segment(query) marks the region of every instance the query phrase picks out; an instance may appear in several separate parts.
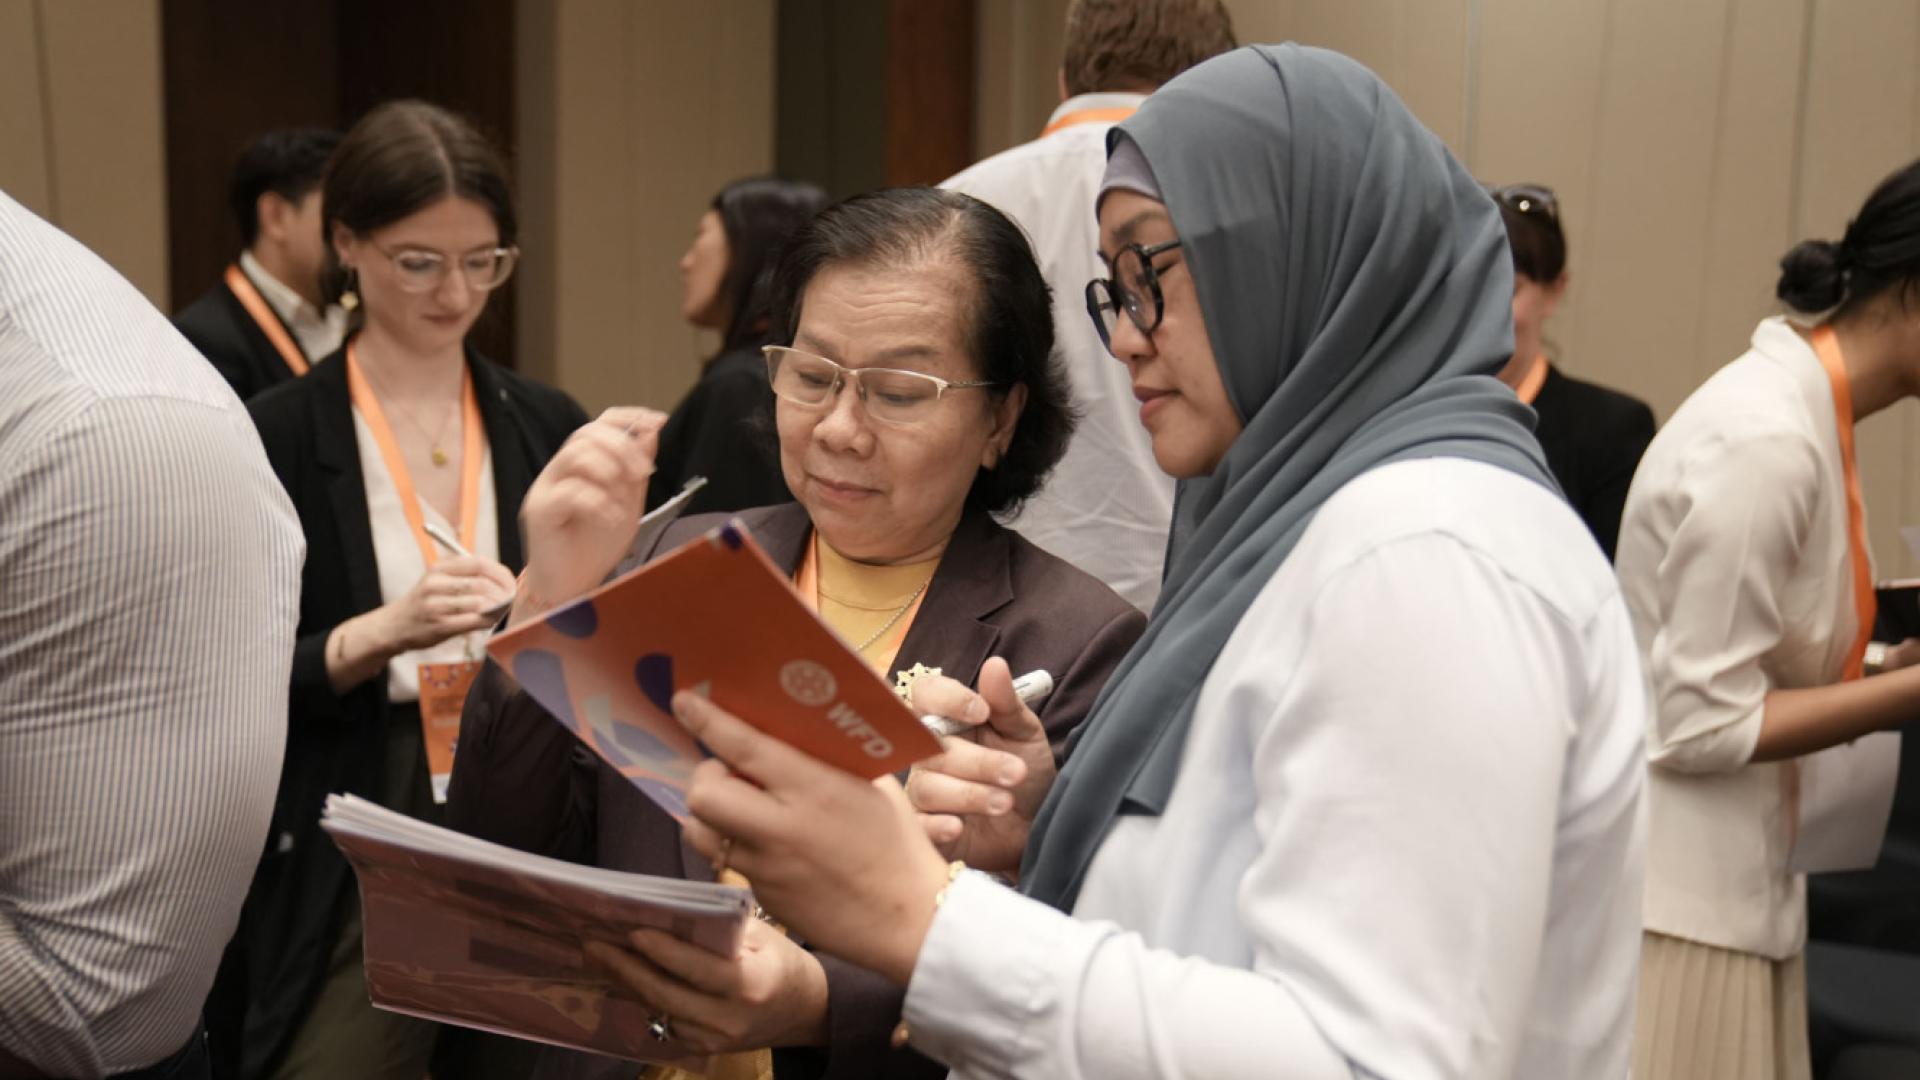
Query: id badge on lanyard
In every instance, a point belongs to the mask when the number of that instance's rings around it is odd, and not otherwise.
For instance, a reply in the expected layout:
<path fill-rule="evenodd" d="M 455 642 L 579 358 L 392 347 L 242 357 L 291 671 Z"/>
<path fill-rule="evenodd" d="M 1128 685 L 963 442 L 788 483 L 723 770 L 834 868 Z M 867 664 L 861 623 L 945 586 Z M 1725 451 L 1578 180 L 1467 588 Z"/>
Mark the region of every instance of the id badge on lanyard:
<path fill-rule="evenodd" d="M 435 804 L 446 804 L 462 714 L 466 697 L 481 668 L 481 663 L 477 658 L 447 663 L 423 663 L 418 666 L 419 709 L 432 792 Z"/>

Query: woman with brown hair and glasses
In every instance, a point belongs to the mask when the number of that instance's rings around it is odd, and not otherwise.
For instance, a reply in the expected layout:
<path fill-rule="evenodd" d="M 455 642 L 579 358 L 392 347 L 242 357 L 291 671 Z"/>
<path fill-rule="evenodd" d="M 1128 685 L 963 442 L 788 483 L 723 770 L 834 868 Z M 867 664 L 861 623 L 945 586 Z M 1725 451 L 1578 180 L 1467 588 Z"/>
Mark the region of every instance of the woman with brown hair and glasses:
<path fill-rule="evenodd" d="M 1060 458 L 1073 426 L 1065 377 L 1054 356 L 1050 295 L 1022 232 L 988 204 L 958 193 L 908 187 L 860 195 L 826 209 L 800 228 L 775 271 L 771 324 L 776 345 L 766 348 L 782 472 L 796 501 L 742 512 L 738 518 L 816 612 L 888 682 L 902 687 L 930 673 L 973 684 L 1004 707 L 1013 700 L 1011 675 L 1046 669 L 1056 685 L 1021 732 L 1057 755 L 1145 624 L 1143 614 L 1099 581 L 1028 542 L 995 520 L 1016 511 Z M 711 1076 L 939 1077 L 945 1071 L 912 1051 L 889 1047 L 901 992 L 869 971 L 804 949 L 763 924 L 751 923 L 741 954 L 728 959 L 688 948 L 602 955 L 658 1012 L 655 1035 L 694 1052 L 735 1052 Z M 490 663 L 468 702 L 450 809 L 453 826 L 495 842 L 603 867 L 702 880 L 713 876 L 707 860 L 688 853 L 675 820 L 553 720 Z M 518 618 L 598 584 L 625 554 L 656 475 L 652 444 L 628 427 L 658 420 L 641 410 L 611 410 L 562 449 L 529 493 L 522 518 L 530 558 Z M 633 1066 L 553 1049 L 537 1076 L 633 1076 Z M 987 826 L 966 857 L 1012 865 L 1021 840 Z M 726 520 L 710 514 L 677 522 L 658 545 L 662 553 Z"/>
<path fill-rule="evenodd" d="M 1515 352 L 1498 375 L 1539 415 L 1535 433 L 1556 481 L 1610 560 L 1614 555 L 1621 512 L 1636 467 L 1655 431 L 1654 413 L 1643 401 L 1603 386 L 1566 375 L 1547 358 L 1543 331 L 1568 287 L 1567 252 L 1558 199 L 1550 188 L 1536 184 L 1513 184 L 1490 191 L 1501 210 L 1514 265 L 1513 313 Z"/>
<path fill-rule="evenodd" d="M 569 397 L 490 363 L 467 346 L 466 336 L 517 260 L 516 216 L 498 153 L 464 120 L 425 102 L 399 101 L 374 109 L 347 134 L 329 163 L 323 186 L 323 224 L 355 322 L 344 346 L 305 376 L 255 398 L 249 407 L 272 464 L 298 511 L 307 540 L 285 756 L 272 833 L 246 907 L 229 966 L 243 970 L 246 1002 L 239 1069 L 247 1077 L 420 1077 L 436 1037 L 433 1025 L 371 1008 L 362 982 L 359 908 L 348 865 L 316 825 L 325 794 L 348 791 L 424 818 L 438 820 L 459 705 L 485 635 L 511 591 L 522 557 L 517 518 L 522 498 L 546 461 L 587 417 Z"/>

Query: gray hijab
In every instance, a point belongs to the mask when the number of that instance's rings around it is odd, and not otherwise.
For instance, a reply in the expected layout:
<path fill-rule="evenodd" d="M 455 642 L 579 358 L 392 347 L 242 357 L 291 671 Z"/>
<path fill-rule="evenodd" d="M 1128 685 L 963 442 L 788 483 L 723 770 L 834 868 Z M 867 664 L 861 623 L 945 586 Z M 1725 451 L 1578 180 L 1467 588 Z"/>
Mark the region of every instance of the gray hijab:
<path fill-rule="evenodd" d="M 1491 375 L 1512 355 L 1510 255 L 1495 203 L 1374 74 L 1335 52 L 1290 45 L 1246 47 L 1199 65 L 1164 86 L 1110 136 L 1109 147 L 1130 138 L 1150 164 L 1177 233 L 1226 389 L 1244 427 L 1213 474 L 1180 484 L 1162 594 L 1146 633 L 1119 667 L 1074 738 L 1070 759 L 1039 812 L 1021 871 L 1025 892 L 1063 910 L 1071 910 L 1092 857 L 1117 815 L 1162 813 L 1173 786 L 1199 691 L 1212 663 L 1256 595 L 1282 564 L 1323 502 L 1362 473 L 1392 461 L 1445 456 L 1490 463 L 1553 488 L 1525 406 Z"/>

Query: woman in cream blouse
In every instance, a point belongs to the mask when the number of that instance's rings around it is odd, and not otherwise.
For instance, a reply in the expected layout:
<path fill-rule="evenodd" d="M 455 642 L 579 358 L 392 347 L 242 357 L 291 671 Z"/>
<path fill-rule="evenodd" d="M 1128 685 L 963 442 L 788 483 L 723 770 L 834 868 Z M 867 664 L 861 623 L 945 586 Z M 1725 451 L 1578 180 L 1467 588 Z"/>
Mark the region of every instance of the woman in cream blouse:
<path fill-rule="evenodd" d="M 1838 242 L 1802 242 L 1784 257 L 1777 295 L 1799 316 L 1768 318 L 1754 331 L 1751 349 L 1696 390 L 1651 444 L 1632 485 L 1623 517 L 1617 563 L 1653 690 L 1646 931 L 1633 1074 L 1643 1080 L 1807 1077 L 1804 879 L 1790 868 L 1806 756 L 1920 716 L 1920 667 L 1860 678 L 1865 669 L 1904 667 L 1908 646 L 1867 664 L 1873 595 L 1853 453 L 1853 423 L 1920 391 L 1920 311 L 1909 306 L 1920 272 L 1920 162 L 1884 180 Z"/>

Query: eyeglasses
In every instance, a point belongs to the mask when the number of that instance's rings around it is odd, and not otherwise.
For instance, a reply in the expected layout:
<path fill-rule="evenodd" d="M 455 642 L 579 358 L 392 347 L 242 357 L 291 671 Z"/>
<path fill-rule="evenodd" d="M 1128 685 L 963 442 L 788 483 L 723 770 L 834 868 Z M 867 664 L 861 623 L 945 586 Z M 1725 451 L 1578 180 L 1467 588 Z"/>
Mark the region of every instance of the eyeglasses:
<path fill-rule="evenodd" d="M 398 287 L 408 293 L 423 293 L 435 290 L 445 281 L 453 262 L 446 254 L 428 249 L 411 247 L 392 250 L 368 241 L 390 260 L 395 270 Z M 458 265 L 469 286 L 481 292 L 498 288 L 511 276 L 519 253 L 518 247 L 497 247 L 468 252 L 458 258 Z"/>
<path fill-rule="evenodd" d="M 1523 183 L 1489 189 L 1490 193 L 1497 201 L 1521 214 L 1540 214 L 1557 222 L 1558 212 L 1557 198 L 1552 189 L 1543 185 Z"/>
<path fill-rule="evenodd" d="M 931 416 L 938 401 L 946 391 L 989 387 L 996 384 L 989 381 L 956 382 L 916 372 L 883 368 L 847 368 L 828 359 L 787 347 L 764 346 L 772 392 L 782 399 L 806 408 L 818 408 L 834 400 L 843 384 L 852 383 L 869 417 L 893 424 L 915 424 Z"/>
<path fill-rule="evenodd" d="M 1127 243 L 1112 259 L 1113 278 L 1095 278 L 1087 284 L 1085 292 L 1086 307 L 1104 345 L 1111 351 L 1112 335 L 1122 309 L 1142 334 L 1152 334 L 1163 318 L 1163 298 L 1153 260 L 1158 255 L 1180 247 L 1182 242 L 1177 239 L 1151 247 Z"/>

